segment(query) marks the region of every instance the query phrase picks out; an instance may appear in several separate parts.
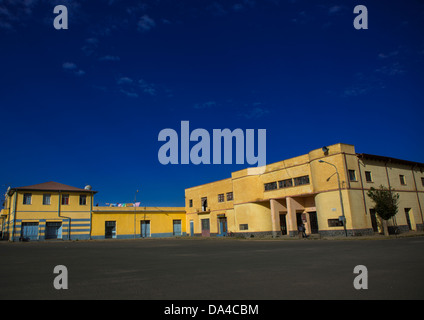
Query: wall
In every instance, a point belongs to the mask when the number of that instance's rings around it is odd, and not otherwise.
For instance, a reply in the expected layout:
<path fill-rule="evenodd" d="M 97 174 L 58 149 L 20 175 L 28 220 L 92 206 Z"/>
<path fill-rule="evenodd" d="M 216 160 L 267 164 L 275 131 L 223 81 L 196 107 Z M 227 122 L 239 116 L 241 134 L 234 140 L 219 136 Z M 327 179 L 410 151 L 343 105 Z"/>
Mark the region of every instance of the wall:
<path fill-rule="evenodd" d="M 94 207 L 92 218 L 92 239 L 105 239 L 105 221 L 116 221 L 116 238 L 121 239 L 141 238 L 141 221 L 150 221 L 150 237 L 170 237 L 174 236 L 173 231 L 173 220 L 181 220 L 181 235 L 186 235 L 186 216 L 184 208 L 178 207 L 156 207 L 152 208 L 148 207 L 137 207 L 134 218 L 134 207 L 123 208 L 117 207 Z M 135 237 L 134 234 L 134 220 L 135 222 Z"/>

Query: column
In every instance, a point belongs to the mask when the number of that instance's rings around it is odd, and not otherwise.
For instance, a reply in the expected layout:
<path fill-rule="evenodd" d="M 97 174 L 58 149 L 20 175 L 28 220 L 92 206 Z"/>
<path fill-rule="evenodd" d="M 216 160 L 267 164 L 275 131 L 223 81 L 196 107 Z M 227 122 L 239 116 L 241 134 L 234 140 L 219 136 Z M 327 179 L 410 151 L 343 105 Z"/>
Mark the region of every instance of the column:
<path fill-rule="evenodd" d="M 287 214 L 286 218 L 288 231 L 289 236 L 296 236 L 298 233 L 298 229 L 296 217 L 296 204 L 294 200 L 290 197 L 286 197 L 287 210 Z"/>
<path fill-rule="evenodd" d="M 280 230 L 279 210 L 277 208 L 279 204 L 277 201 L 278 200 L 271 199 L 270 202 L 271 214 L 272 230 L 272 237 L 275 238 Z"/>

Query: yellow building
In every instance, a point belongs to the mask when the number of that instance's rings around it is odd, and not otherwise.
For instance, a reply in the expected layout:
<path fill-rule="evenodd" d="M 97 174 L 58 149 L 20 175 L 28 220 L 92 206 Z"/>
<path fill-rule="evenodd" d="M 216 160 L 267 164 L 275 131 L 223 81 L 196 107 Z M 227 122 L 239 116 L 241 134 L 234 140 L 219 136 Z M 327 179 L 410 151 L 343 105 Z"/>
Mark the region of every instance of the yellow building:
<path fill-rule="evenodd" d="M 50 239 L 66 239 L 70 240 L 81 239 L 89 239 L 91 223 L 90 225 L 93 202 L 93 197 L 96 191 L 92 191 L 90 185 L 84 189 L 73 187 L 54 182 L 47 182 L 39 184 L 23 187 L 13 188 L 9 188 L 7 192 L 3 210 L 1 211 L 2 229 L 2 237 L 14 241 L 21 239 L 39 240 Z"/>
<path fill-rule="evenodd" d="M 294 236 L 298 234 L 298 226 L 304 224 L 307 234 L 318 233 L 325 236 L 342 235 L 366 235 L 381 231 L 380 220 L 375 213 L 372 201 L 366 194 L 371 187 L 377 188 L 381 185 L 392 188 L 400 195 L 399 212 L 389 223 L 392 228 L 396 226 L 402 232 L 410 230 L 423 230 L 424 180 L 424 164 L 391 158 L 365 154 L 356 154 L 354 146 L 345 144 L 336 144 L 331 146 L 314 150 L 304 155 L 270 164 L 263 168 L 249 169 L 233 172 L 230 178 L 186 189 L 185 194 L 186 199 L 187 229 L 191 235 L 225 235 L 229 232 L 245 236 L 286 235 Z"/>
<path fill-rule="evenodd" d="M 424 179 L 424 164 L 420 163 L 373 155 L 356 153 L 354 146 L 346 144 L 337 144 L 314 150 L 304 155 L 267 165 L 261 168 L 251 168 L 234 172 L 226 179 L 185 189 L 186 207 L 93 207 L 93 198 L 96 191 L 92 191 L 90 186 L 81 189 L 54 182 L 50 182 L 24 187 L 8 189 L 3 209 L 0 214 L 0 229 L 3 239 L 14 241 L 21 239 L 39 240 L 50 239 L 74 240 L 115 238 L 128 239 L 149 237 L 196 236 L 223 236 L 229 233 L 244 236 L 286 235 L 293 236 L 298 234 L 298 227 L 304 224 L 307 234 L 318 233 L 325 236 L 344 235 L 366 235 L 382 231 L 381 221 L 374 211 L 372 200 L 366 194 L 371 187 L 377 188 L 381 185 L 392 188 L 400 195 L 399 210 L 396 216 L 389 221 L 389 229 L 402 231 L 423 231 Z"/>
<path fill-rule="evenodd" d="M 103 239 L 107 238 L 128 239 L 156 237 L 161 237 L 186 236 L 185 212 L 184 207 L 94 207 L 92 218 L 92 239 Z"/>
<path fill-rule="evenodd" d="M 8 189 L 3 209 L 0 215 L 0 229 L 2 233 L 2 238 L 12 241 L 23 240 L 44 240 L 49 239 L 80 240 L 114 238 L 123 239 L 128 238 L 185 236 L 186 232 L 185 211 L 184 207 L 103 207 L 93 206 L 93 198 L 96 191 L 92 191 L 90 186 L 82 189 L 54 182 L 48 182 L 35 185 Z"/>

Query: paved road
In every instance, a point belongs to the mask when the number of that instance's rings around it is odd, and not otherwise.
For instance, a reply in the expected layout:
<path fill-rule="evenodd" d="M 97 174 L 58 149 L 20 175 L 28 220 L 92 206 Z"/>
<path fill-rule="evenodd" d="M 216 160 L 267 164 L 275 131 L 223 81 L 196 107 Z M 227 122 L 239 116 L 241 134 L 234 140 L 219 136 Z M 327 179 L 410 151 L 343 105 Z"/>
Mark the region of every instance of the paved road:
<path fill-rule="evenodd" d="M 285 240 L 190 239 L 158 239 L 58 242 L 0 243 L 0 299 L 146 299 L 169 300 L 190 299 L 194 300 L 253 299 L 424 299 L 424 237 L 384 240 Z M 353 270 L 356 265 L 365 265 L 368 270 L 368 290 L 356 290 L 353 286 L 354 275 Z M 54 279 L 57 275 L 52 272 L 56 265 L 65 265 L 68 270 L 68 290 L 56 290 L 53 286 Z"/>

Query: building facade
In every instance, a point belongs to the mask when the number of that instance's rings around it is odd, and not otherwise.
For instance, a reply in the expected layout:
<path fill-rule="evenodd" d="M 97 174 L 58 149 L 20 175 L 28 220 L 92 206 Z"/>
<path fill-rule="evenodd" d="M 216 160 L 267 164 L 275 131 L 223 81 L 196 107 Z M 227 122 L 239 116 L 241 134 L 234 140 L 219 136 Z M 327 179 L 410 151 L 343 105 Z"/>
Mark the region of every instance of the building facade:
<path fill-rule="evenodd" d="M 4 208 L 1 212 L 2 229 L 2 237 L 14 241 L 25 239 L 30 240 L 62 239 L 73 240 L 81 240 L 90 238 L 91 220 L 91 216 L 93 205 L 93 197 L 96 192 L 91 190 L 89 186 L 85 189 L 77 188 L 54 182 L 49 182 L 40 184 L 23 187 L 13 188 L 9 188 L 6 194 Z"/>
<path fill-rule="evenodd" d="M 0 216 L 0 224 L 1 238 L 13 241 L 39 241 L 51 239 L 74 240 L 105 239 L 111 238 L 122 239 L 153 237 L 169 237 L 186 235 L 185 211 L 183 207 L 103 207 L 93 206 L 93 197 L 98 192 L 92 191 L 90 186 L 83 189 L 54 182 L 48 182 L 35 185 L 8 189 Z"/>
<path fill-rule="evenodd" d="M 184 207 L 94 207 L 92 218 L 92 228 L 91 239 L 103 239 L 107 238 L 128 239 L 158 237 L 171 237 L 186 236 L 185 212 Z"/>
<path fill-rule="evenodd" d="M 392 188 L 400 195 L 399 210 L 397 214 L 389 223 L 390 228 L 397 227 L 402 233 L 411 230 L 423 231 L 424 179 L 424 164 L 385 157 L 356 153 L 354 146 L 345 144 L 337 144 L 314 150 L 304 155 L 267 165 L 265 168 L 257 168 L 257 174 L 250 169 L 233 172 L 230 178 L 186 189 L 185 194 L 186 199 L 187 229 L 191 235 L 206 236 L 223 236 L 229 233 L 245 236 L 284 235 L 293 236 L 298 234 L 298 226 L 304 224 L 307 234 L 319 233 L 324 236 L 351 235 L 368 235 L 382 231 L 381 219 L 375 214 L 373 201 L 366 194 L 371 187 L 377 188 L 381 185 Z"/>
<path fill-rule="evenodd" d="M 0 216 L 1 238 L 11 241 L 61 239 L 65 240 L 112 239 L 126 239 L 156 237 L 197 236 L 218 236 L 237 235 L 245 237 L 258 236 L 296 236 L 300 225 L 304 225 L 308 234 L 320 234 L 324 236 L 347 236 L 370 235 L 382 231 L 382 222 L 374 210 L 374 203 L 366 194 L 371 187 L 377 188 L 381 185 L 392 189 L 400 195 L 398 214 L 389 221 L 389 230 L 403 232 L 424 230 L 423 216 L 424 196 L 424 164 L 420 163 L 373 155 L 356 153 L 354 145 L 337 144 L 314 150 L 307 154 L 267 165 L 260 168 L 251 168 L 233 172 L 229 178 L 185 189 L 185 207 L 104 207 L 93 206 L 95 192 L 88 186 L 82 189 L 54 182 L 8 189 Z"/>

